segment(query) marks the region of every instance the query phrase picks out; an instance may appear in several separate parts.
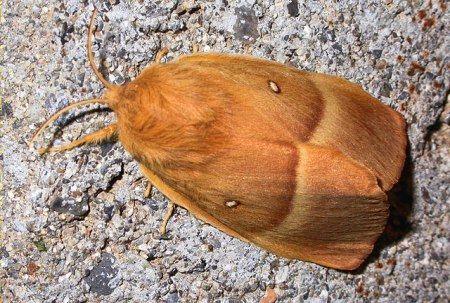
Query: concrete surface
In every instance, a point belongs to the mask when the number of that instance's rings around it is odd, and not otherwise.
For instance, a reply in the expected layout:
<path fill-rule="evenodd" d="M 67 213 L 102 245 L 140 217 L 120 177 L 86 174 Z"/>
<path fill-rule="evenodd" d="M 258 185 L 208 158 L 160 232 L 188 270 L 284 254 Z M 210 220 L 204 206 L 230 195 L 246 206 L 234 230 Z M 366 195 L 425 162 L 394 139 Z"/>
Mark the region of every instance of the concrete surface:
<path fill-rule="evenodd" d="M 113 83 L 122 83 L 134 78 L 153 58 L 160 47 L 169 46 L 168 60 L 191 51 L 194 43 L 203 51 L 249 54 L 278 61 L 303 69 L 339 75 L 360 84 L 369 92 L 404 115 L 407 121 L 410 144 L 409 159 L 402 181 L 391 193 L 392 213 L 387 230 L 364 267 L 352 273 L 336 271 L 312 264 L 280 258 L 228 236 L 197 220 L 184 210 L 178 208 L 168 227 L 168 237 L 160 238 L 158 228 L 168 201 L 155 189 L 151 199 L 143 199 L 145 184 L 136 164 L 118 143 L 87 146 L 62 154 L 51 154 L 41 157 L 27 148 L 26 142 L 41 123 L 58 109 L 71 102 L 100 95 L 103 89 L 89 68 L 85 49 L 87 25 L 93 6 L 91 1 L 3 0 L 0 37 L 2 114 L 1 159 L 3 169 L 0 206 L 0 294 L 4 302 L 258 302 L 268 288 L 274 288 L 280 302 L 447 302 L 449 294 L 449 132 L 450 112 L 448 103 L 449 75 L 449 12 L 445 1 L 392 0 L 376 1 L 258 1 L 254 0 L 178 1 L 123 0 L 95 1 L 100 10 L 95 43 L 96 56 L 102 58 L 102 71 Z M 38 144 L 59 143 L 77 138 L 112 121 L 112 114 L 93 107 L 71 113 L 48 130 Z"/>

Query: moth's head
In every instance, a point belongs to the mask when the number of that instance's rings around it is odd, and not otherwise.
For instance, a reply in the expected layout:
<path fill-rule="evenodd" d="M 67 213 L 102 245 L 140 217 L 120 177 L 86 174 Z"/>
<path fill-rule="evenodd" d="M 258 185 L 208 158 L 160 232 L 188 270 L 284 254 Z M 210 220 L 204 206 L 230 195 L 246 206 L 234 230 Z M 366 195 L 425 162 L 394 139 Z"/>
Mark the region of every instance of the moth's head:
<path fill-rule="evenodd" d="M 102 96 L 101 99 L 105 100 L 107 102 L 107 106 L 113 110 L 115 110 L 120 102 L 122 98 L 124 89 L 124 85 L 121 86 L 117 85 L 113 85 L 111 86 L 106 88 L 106 90 Z"/>
<path fill-rule="evenodd" d="M 117 116 L 133 108 L 138 108 L 137 104 L 141 97 L 142 93 L 142 88 L 134 81 L 129 82 L 120 86 L 116 86 L 108 87 L 102 98 L 108 102 L 108 107 L 114 111 Z"/>
<path fill-rule="evenodd" d="M 91 17 L 88 31 L 87 48 L 87 53 L 90 65 L 94 73 L 106 89 L 105 93 L 99 98 L 85 100 L 73 103 L 65 107 L 54 114 L 40 127 L 32 137 L 28 144 L 30 148 L 35 139 L 39 136 L 45 128 L 63 114 L 77 107 L 83 106 L 94 103 L 99 103 L 105 105 L 114 111 L 117 117 L 118 122 L 135 119 L 142 112 L 141 108 L 137 105 L 138 101 L 141 100 L 143 90 L 140 88 L 139 81 L 135 80 L 122 85 L 118 85 L 108 82 L 95 65 L 94 62 L 94 55 L 92 49 L 92 42 L 94 23 L 97 12 L 96 8 Z M 48 150 L 59 150 L 57 149 L 46 149 L 42 148 L 38 151 L 42 153 Z M 161 55 L 165 54 L 168 50 L 162 50 Z M 144 123 L 141 121 L 134 121 L 138 124 Z"/>

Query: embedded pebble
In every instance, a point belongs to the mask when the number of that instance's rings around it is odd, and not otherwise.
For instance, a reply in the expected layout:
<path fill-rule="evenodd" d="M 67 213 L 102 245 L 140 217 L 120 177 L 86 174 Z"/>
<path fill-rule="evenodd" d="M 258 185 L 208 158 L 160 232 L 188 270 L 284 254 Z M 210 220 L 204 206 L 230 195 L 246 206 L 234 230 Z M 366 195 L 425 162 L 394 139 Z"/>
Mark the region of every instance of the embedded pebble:
<path fill-rule="evenodd" d="M 112 293 L 117 285 L 117 283 L 111 283 L 115 278 L 118 274 L 118 270 L 115 268 L 116 258 L 112 255 L 107 253 L 103 253 L 101 257 L 101 262 L 91 270 L 89 272 L 85 279 L 86 283 L 90 286 L 90 291 L 98 294 L 99 295 L 108 295 Z"/>

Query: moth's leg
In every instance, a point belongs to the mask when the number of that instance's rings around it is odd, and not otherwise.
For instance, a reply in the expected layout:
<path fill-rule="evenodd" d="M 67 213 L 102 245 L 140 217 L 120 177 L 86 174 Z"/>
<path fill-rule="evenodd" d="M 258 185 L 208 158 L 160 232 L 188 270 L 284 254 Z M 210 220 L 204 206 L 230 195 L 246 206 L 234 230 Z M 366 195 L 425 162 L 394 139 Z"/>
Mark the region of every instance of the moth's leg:
<path fill-rule="evenodd" d="M 166 232 L 167 224 L 173 214 L 175 208 L 175 204 L 174 203 L 169 201 L 167 210 L 163 218 L 163 222 L 161 223 L 160 230 L 161 235 L 164 235 Z"/>
<path fill-rule="evenodd" d="M 147 177 L 147 184 L 146 189 L 144 193 L 144 197 L 147 198 L 149 198 L 151 195 L 152 190 L 153 186 L 150 180 Z M 146 173 L 145 173 L 147 169 L 144 165 L 140 164 L 140 169 L 143 175 L 146 176 Z"/>
<path fill-rule="evenodd" d="M 166 232 L 167 226 L 167 224 L 171 217 L 174 211 L 175 205 L 173 202 L 169 201 L 167 210 L 163 218 L 163 222 L 161 224 L 160 228 L 160 232 L 163 236 Z M 152 184 L 150 180 L 149 176 L 153 175 L 153 174 L 148 168 L 141 164 L 140 168 L 143 174 L 148 178 L 148 182 L 147 189 L 145 193 L 147 195 L 148 191 L 149 193 L 151 192 Z"/>
<path fill-rule="evenodd" d="M 115 123 L 104 128 L 87 135 L 80 139 L 76 140 L 64 145 L 49 148 L 47 147 L 38 149 L 38 151 L 41 155 L 47 152 L 59 152 L 69 150 L 81 145 L 88 143 L 98 143 L 105 140 L 109 139 L 116 135 L 117 131 L 117 124 Z"/>
<path fill-rule="evenodd" d="M 192 46 L 192 53 L 194 53 L 194 54 L 199 52 L 199 45 L 196 43 L 195 42 Z"/>
<path fill-rule="evenodd" d="M 188 200 L 187 198 L 176 191 L 168 185 L 149 169 L 144 166 L 143 171 L 144 175 L 150 180 L 155 187 L 176 205 L 182 207 L 186 209 L 190 212 L 197 218 L 205 222 L 214 226 L 222 231 L 245 242 L 250 242 L 248 240 L 235 231 L 219 221 L 219 220 L 208 213 L 198 206 L 198 204 L 194 201 Z"/>
<path fill-rule="evenodd" d="M 165 47 L 158 51 L 157 55 L 156 53 L 155 62 L 157 63 L 161 63 L 162 58 L 168 53 L 168 49 L 169 48 Z"/>
<path fill-rule="evenodd" d="M 146 189 L 144 193 L 144 197 L 147 198 L 149 198 L 151 195 L 152 190 L 153 186 L 149 180 L 147 180 L 147 184 Z"/>

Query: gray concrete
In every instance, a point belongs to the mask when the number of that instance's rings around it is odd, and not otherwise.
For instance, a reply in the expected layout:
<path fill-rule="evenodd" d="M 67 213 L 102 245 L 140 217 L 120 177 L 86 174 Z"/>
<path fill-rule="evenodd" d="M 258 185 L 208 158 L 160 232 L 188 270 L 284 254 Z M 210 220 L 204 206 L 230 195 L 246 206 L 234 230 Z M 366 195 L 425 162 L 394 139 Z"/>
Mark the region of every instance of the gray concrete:
<path fill-rule="evenodd" d="M 145 184 L 136 164 L 118 143 L 88 146 L 61 154 L 51 154 L 41 157 L 27 149 L 26 141 L 49 115 L 70 102 L 100 95 L 103 89 L 88 66 L 85 47 L 87 23 L 93 7 L 85 1 L 5 0 L 2 4 L 1 36 L 2 154 L 3 175 L 0 220 L 0 285 L 3 302 L 258 302 L 267 287 L 275 287 L 280 302 L 447 302 L 450 286 L 448 281 L 449 195 L 449 134 L 450 111 L 447 101 L 448 88 L 449 14 L 444 1 L 338 1 L 229 1 L 222 0 L 210 1 L 137 1 L 110 0 L 98 5 L 101 9 L 96 34 L 96 56 L 103 58 L 102 70 L 113 83 L 132 80 L 153 58 L 161 46 L 171 47 L 167 60 L 190 52 L 194 43 L 203 51 L 249 54 L 278 61 L 303 69 L 339 75 L 360 84 L 369 92 L 404 115 L 409 125 L 410 157 L 401 183 L 391 194 L 392 214 L 387 231 L 364 267 L 353 273 L 340 272 L 304 262 L 283 259 L 232 238 L 197 220 L 182 208 L 177 210 L 169 225 L 168 238 L 160 238 L 158 228 L 168 201 L 155 189 L 151 199 L 143 199 Z M 113 121 L 113 114 L 92 108 L 74 112 L 46 131 L 39 144 L 59 143 L 77 138 Z"/>

